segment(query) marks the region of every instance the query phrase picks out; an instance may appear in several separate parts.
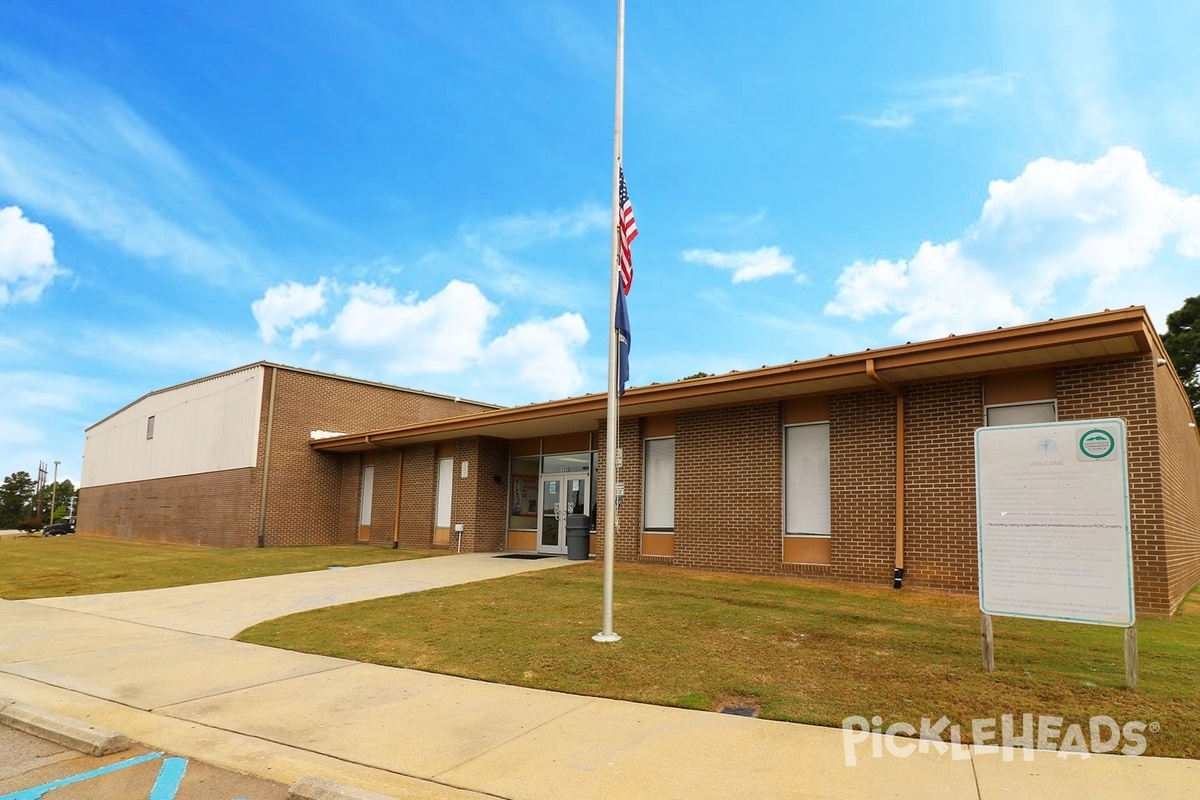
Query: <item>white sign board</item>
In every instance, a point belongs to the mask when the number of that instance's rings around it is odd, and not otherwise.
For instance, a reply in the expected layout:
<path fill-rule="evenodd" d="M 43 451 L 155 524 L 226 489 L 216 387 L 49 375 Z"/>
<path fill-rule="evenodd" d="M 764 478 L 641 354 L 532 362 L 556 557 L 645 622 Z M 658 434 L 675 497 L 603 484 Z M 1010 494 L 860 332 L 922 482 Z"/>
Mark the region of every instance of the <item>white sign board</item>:
<path fill-rule="evenodd" d="M 984 614 L 1048 619 L 1127 627 L 1134 624 L 1133 570 L 1129 515 L 1126 439 L 1124 421 L 1117 419 L 978 428 L 975 434 L 980 608 Z"/>

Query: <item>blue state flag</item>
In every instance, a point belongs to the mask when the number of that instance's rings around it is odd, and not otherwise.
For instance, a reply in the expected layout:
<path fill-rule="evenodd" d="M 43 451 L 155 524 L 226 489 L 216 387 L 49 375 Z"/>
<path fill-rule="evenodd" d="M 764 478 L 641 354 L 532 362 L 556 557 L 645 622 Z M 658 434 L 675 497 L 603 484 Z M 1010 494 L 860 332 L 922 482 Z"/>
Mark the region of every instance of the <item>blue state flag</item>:
<path fill-rule="evenodd" d="M 617 307 L 615 325 L 618 337 L 619 365 L 618 379 L 619 389 L 618 393 L 623 396 L 629 377 L 629 355 L 631 340 L 630 326 L 626 303 L 625 291 L 617 291 Z"/>

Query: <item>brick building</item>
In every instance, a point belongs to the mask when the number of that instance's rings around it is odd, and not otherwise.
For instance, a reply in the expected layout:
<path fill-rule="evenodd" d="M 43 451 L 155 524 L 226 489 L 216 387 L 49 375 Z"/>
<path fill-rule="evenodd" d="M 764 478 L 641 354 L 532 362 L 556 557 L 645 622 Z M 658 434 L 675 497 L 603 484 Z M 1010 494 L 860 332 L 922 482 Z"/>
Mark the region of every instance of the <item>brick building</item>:
<path fill-rule="evenodd" d="M 759 574 L 808 576 L 891 585 L 897 569 L 903 569 L 903 585 L 973 593 L 978 588 L 974 431 L 981 426 L 1119 417 L 1126 421 L 1136 604 L 1140 612 L 1169 614 L 1200 577 L 1200 441 L 1187 397 L 1143 308 L 1131 308 L 692 380 L 632 388 L 622 397 L 617 480 L 623 487 L 615 540 L 616 559 Z M 513 408 L 463 408 L 474 413 L 451 416 L 450 399 L 409 393 L 430 405 L 420 419 L 331 399 L 324 416 L 295 413 L 286 480 L 271 478 L 267 501 L 254 502 L 262 481 L 222 479 L 231 497 L 242 492 L 253 511 L 231 542 L 251 544 L 265 514 L 268 543 L 329 542 L 560 554 L 566 552 L 563 512 L 586 512 L 602 526 L 606 396 L 592 395 Z M 111 490 L 132 510 L 140 503 L 136 493 L 92 485 L 85 459 L 80 528 L 96 529 L 90 514 L 113 520 L 122 510 L 98 499 Z M 308 427 L 349 432 L 297 443 Z M 166 518 L 161 498 L 147 510 Z M 258 464 L 265 456 L 260 425 Z"/>
<path fill-rule="evenodd" d="M 974 430 L 985 425 L 1121 417 L 1127 423 L 1136 602 L 1140 611 L 1168 614 L 1200 578 L 1200 442 L 1187 397 L 1143 308 L 1132 308 L 730 374 L 630 389 L 622 398 L 618 481 L 625 487 L 614 540 L 616 559 L 760 574 L 791 574 L 891 585 L 897 568 L 904 568 L 904 585 L 967 593 L 977 590 L 977 556 Z M 563 524 L 554 510 L 603 510 L 605 395 L 592 395 L 462 417 L 389 427 L 312 442 L 317 453 L 343 453 L 348 477 L 373 464 L 375 485 L 370 541 L 411 547 L 448 546 L 464 549 L 564 553 Z M 360 496 L 348 481 L 347 497 Z"/>
<path fill-rule="evenodd" d="M 413 423 L 496 408 L 452 398 L 262 362 L 150 393 L 87 429 L 78 512 L 79 533 L 224 547 L 348 543 L 355 539 L 337 526 L 348 515 L 342 507 L 347 491 L 357 497 L 361 480 L 343 476 L 343 458 L 313 452 L 309 446 L 314 431 L 347 432 L 378 426 Z"/>

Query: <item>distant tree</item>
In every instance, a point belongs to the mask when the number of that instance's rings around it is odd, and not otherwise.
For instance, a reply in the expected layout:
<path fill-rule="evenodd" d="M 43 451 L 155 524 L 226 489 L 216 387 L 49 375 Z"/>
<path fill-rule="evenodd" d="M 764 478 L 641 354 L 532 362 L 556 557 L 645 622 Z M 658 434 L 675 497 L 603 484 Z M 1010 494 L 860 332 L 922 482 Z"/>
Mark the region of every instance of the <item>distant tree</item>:
<path fill-rule="evenodd" d="M 683 380 L 689 380 L 708 377 L 712 377 L 712 374 L 701 371 L 684 377 Z"/>
<path fill-rule="evenodd" d="M 44 487 L 41 498 L 44 514 L 48 520 L 50 516 L 49 510 L 53 501 L 55 505 L 53 517 L 56 521 L 68 516 L 71 508 L 71 500 L 77 496 L 77 490 L 68 478 L 58 482 L 56 490 L 54 483 L 49 483 Z"/>
<path fill-rule="evenodd" d="M 1175 368 L 1188 393 L 1194 412 L 1200 420 L 1200 356 L 1200 296 L 1187 298 L 1181 308 L 1167 316 L 1167 332 L 1163 339 L 1164 344 Z"/>
<path fill-rule="evenodd" d="M 0 527 L 7 528 L 15 527 L 19 523 L 31 515 L 32 502 L 36 493 L 36 484 L 28 472 L 20 471 L 7 476 L 0 485 Z"/>

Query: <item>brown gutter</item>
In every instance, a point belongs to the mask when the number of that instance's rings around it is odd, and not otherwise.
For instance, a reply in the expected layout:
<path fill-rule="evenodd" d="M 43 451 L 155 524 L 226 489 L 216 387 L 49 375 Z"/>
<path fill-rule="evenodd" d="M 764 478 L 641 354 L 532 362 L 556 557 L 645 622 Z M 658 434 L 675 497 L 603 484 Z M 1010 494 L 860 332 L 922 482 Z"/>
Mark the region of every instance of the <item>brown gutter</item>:
<path fill-rule="evenodd" d="M 902 391 L 878 375 L 876 371 L 874 358 L 868 358 L 865 365 L 868 377 L 894 396 L 896 400 L 896 484 L 894 588 L 900 590 L 905 569 L 904 548 L 905 516 L 905 398 Z"/>
<path fill-rule="evenodd" d="M 397 450 L 398 466 L 396 501 L 396 510 L 394 518 L 393 543 L 391 548 L 398 549 L 399 524 L 401 512 L 401 507 L 403 476 L 404 457 L 403 450 Z"/>
<path fill-rule="evenodd" d="M 277 367 L 271 366 L 271 379 L 265 440 L 265 446 L 258 526 L 257 548 L 265 548 L 265 529 L 266 507 L 268 496 L 268 483 L 270 471 L 270 460 L 273 429 L 273 420 L 275 404 Z"/>
<path fill-rule="evenodd" d="M 1153 332 L 1143 308 L 1135 307 L 1126 310 L 1105 312 L 1064 320 L 1050 321 L 887 348 L 693 380 L 631 388 L 622 400 L 622 408 L 635 415 L 640 409 L 668 410 L 663 407 L 680 403 L 690 407 L 743 402 L 738 396 L 762 399 L 793 386 L 823 382 L 838 386 L 837 391 L 853 390 L 853 380 L 871 377 L 864 373 L 864 361 L 874 361 L 874 383 L 878 384 L 882 373 L 1011 353 L 1043 351 L 1052 356 L 1043 363 L 1062 363 L 1090 358 L 1073 352 L 1078 344 L 1106 340 L 1131 342 L 1138 352 L 1151 353 Z M 335 451 L 373 446 L 395 446 L 410 436 L 421 435 L 426 442 L 440 436 L 470 436 L 476 429 L 569 417 L 601 419 L 606 397 L 598 394 L 403 425 L 373 432 L 369 443 L 365 434 L 351 434 L 309 442 L 312 449 Z M 928 380 L 942 379 L 950 374 L 930 373 L 918 377 Z M 961 378 L 975 373 L 967 369 L 952 374 Z"/>

